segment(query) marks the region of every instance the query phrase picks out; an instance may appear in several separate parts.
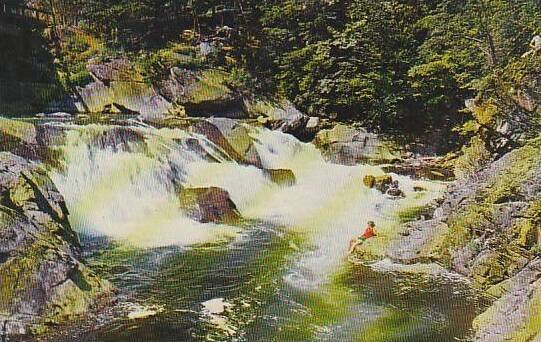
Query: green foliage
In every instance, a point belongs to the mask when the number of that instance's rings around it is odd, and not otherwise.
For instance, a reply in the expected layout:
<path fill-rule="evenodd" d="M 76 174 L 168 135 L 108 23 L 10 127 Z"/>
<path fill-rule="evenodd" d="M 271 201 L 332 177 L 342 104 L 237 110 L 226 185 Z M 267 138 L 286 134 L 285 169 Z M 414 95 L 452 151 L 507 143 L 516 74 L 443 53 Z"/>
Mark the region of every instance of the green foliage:
<path fill-rule="evenodd" d="M 541 23 L 541 6 L 538 1 L 474 0 L 455 1 L 407 0 L 374 1 L 370 0 L 273 0 L 264 2 L 252 0 L 179 0 L 89 0 L 67 0 L 56 10 L 68 17 L 77 13 L 81 27 L 103 38 L 109 47 L 138 56 L 140 68 L 148 81 L 152 82 L 162 78 L 171 66 L 192 69 L 213 67 L 232 71 L 233 82 L 254 92 L 277 92 L 290 100 L 303 111 L 311 115 L 358 121 L 384 128 L 437 128 L 449 131 L 465 121 L 464 101 L 479 92 L 486 98 L 502 90 L 499 74 L 513 72 L 508 66 L 528 49 L 529 40 Z M 205 57 L 196 55 L 197 44 L 209 40 L 219 47 Z M 69 50 L 83 54 L 90 50 L 85 42 L 75 40 Z M 73 67 L 73 83 L 80 84 L 87 80 L 81 67 Z"/>
<path fill-rule="evenodd" d="M 476 136 L 471 139 L 469 144 L 464 146 L 462 149 L 462 154 L 455 160 L 454 165 L 454 171 L 457 176 L 461 177 L 466 176 L 470 176 L 481 169 L 488 164 L 488 162 L 492 159 L 492 155 L 487 149 L 483 141 Z"/>

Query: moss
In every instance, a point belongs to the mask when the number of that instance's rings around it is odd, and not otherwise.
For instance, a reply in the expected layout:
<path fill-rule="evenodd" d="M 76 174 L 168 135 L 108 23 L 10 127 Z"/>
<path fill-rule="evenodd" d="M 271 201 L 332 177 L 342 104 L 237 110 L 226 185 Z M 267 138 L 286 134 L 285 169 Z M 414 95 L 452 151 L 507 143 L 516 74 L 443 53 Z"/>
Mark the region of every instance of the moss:
<path fill-rule="evenodd" d="M 492 206 L 482 203 L 472 203 L 464 209 L 455 213 L 448 219 L 447 223 L 448 229 L 444 235 L 440 238 L 436 250 L 431 253 L 445 263 L 450 264 L 453 251 L 467 244 L 475 234 L 474 233 L 475 231 L 484 227 L 492 215 Z"/>
<path fill-rule="evenodd" d="M 0 141 L 1 143 L 4 135 L 8 135 L 18 139 L 27 143 L 31 143 L 34 141 L 36 134 L 35 128 L 33 124 L 21 121 L 2 118 L 0 117 Z"/>
<path fill-rule="evenodd" d="M 136 68 L 143 78 L 147 83 L 152 83 L 168 76 L 169 71 L 172 67 L 176 67 L 196 70 L 204 66 L 204 62 L 197 54 L 198 50 L 195 46 L 172 42 L 167 47 L 157 50 L 157 51 L 135 56 Z"/>
<path fill-rule="evenodd" d="M 205 103 L 204 102 L 221 100 L 231 96 L 231 91 L 227 85 L 229 74 L 223 71 L 217 70 L 206 70 L 202 72 L 199 80 L 194 84 L 192 89 L 190 89 L 188 97 L 184 100 L 188 103 L 195 104 Z"/>
<path fill-rule="evenodd" d="M 506 168 L 495 177 L 493 181 L 483 193 L 485 197 L 484 201 L 487 203 L 501 203 L 514 198 L 519 191 L 522 184 L 532 176 L 532 173 L 535 169 L 535 165 L 539 162 L 540 156 L 539 150 L 540 140 L 536 140 L 513 152 Z"/>
<path fill-rule="evenodd" d="M 520 330 L 513 334 L 510 340 L 517 342 L 525 342 L 532 341 L 539 337 L 541 333 L 541 288 L 538 288 L 532 295 L 528 307 L 527 316 L 526 320 Z"/>
<path fill-rule="evenodd" d="M 514 228 L 517 233 L 518 237 L 518 244 L 523 247 L 528 247 L 533 245 L 537 240 L 537 227 L 531 219 L 523 218 L 516 220 Z"/>
<path fill-rule="evenodd" d="M 375 184 L 375 180 L 376 180 L 374 176 L 372 175 L 366 175 L 363 179 L 363 183 L 366 187 L 371 188 L 373 188 Z"/>
<path fill-rule="evenodd" d="M 58 61 L 57 69 L 62 85 L 66 91 L 71 91 L 73 86 L 83 86 L 91 82 L 92 79 L 86 67 L 87 64 L 90 59 L 104 56 L 109 54 L 104 41 L 98 38 L 81 31 L 73 32 L 67 31 L 60 45 L 63 61 Z"/>
<path fill-rule="evenodd" d="M 473 137 L 468 145 L 463 147 L 461 151 L 461 155 L 457 158 L 453 160 L 454 172 L 457 176 L 462 177 L 470 176 L 472 175 L 486 165 L 492 159 L 491 153 L 487 150 L 484 142 L 479 137 Z"/>
<path fill-rule="evenodd" d="M 414 206 L 406 208 L 403 209 L 398 212 L 398 217 L 401 223 L 405 223 L 414 221 L 420 218 L 421 216 L 429 213 L 430 209 L 428 206 L 420 205 L 422 206 Z"/>
<path fill-rule="evenodd" d="M 356 340 L 359 341 L 381 342 L 396 341 L 406 341 L 411 335 L 415 335 L 412 330 L 412 326 L 415 327 L 416 323 L 420 323 L 420 319 L 406 312 L 394 309 L 386 309 L 381 316 L 366 326 L 358 336 Z"/>
<path fill-rule="evenodd" d="M 499 204 L 519 199 L 522 185 L 532 177 L 536 166 L 540 158 L 539 148 L 540 140 L 533 140 L 523 147 L 512 152 L 507 156 L 502 169 L 496 174 L 492 175 L 486 186 L 475 194 L 475 200 L 461 207 L 457 208 L 456 212 L 452 213 L 446 222 L 449 229 L 433 246 L 433 255 L 446 263 L 450 262 L 453 251 L 468 244 L 473 237 L 483 234 L 483 228 L 490 225 L 493 215 Z M 539 217 L 541 205 L 534 202 L 526 214 L 526 218 L 516 221 L 517 244 L 524 246 L 530 245 L 536 237 L 537 225 L 535 217 Z"/>
<path fill-rule="evenodd" d="M 70 275 L 70 279 L 56 289 L 56 293 L 51 299 L 46 310 L 47 314 L 43 321 L 49 323 L 59 323 L 66 320 L 72 320 L 87 313 L 98 297 L 107 295 L 112 289 L 110 284 L 94 275 L 89 269 L 82 265 Z"/>

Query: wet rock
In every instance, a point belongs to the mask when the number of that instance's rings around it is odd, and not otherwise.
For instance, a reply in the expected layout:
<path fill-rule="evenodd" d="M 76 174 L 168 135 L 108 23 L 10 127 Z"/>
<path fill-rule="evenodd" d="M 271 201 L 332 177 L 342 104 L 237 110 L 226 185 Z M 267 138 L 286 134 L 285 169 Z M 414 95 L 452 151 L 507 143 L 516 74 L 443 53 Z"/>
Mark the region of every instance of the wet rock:
<path fill-rule="evenodd" d="M 389 188 L 386 192 L 386 193 L 388 196 L 397 197 L 405 197 L 405 195 L 403 191 L 397 187 L 395 188 Z"/>
<path fill-rule="evenodd" d="M 391 176 L 389 175 L 376 176 L 370 175 L 366 175 L 363 179 L 363 184 L 368 187 L 370 188 L 374 188 L 378 190 L 383 193 L 385 193 L 390 189 L 392 184 L 393 184 L 393 180 Z"/>
<path fill-rule="evenodd" d="M 270 112 L 268 116 L 272 121 L 272 128 L 280 131 L 285 133 L 289 133 L 296 136 L 302 135 L 306 132 L 303 132 L 310 118 L 302 113 L 294 107 L 295 106 L 287 101 L 283 106 L 276 107 Z M 310 124 L 313 125 L 314 121 Z"/>
<path fill-rule="evenodd" d="M 63 119 L 67 119 L 72 117 L 72 114 L 65 112 L 52 112 L 54 113 L 49 113 L 45 115 L 50 118 Z"/>
<path fill-rule="evenodd" d="M 79 241 L 69 224 L 67 210 L 63 199 L 52 182 L 36 163 L 31 163 L 11 153 L 1 152 L 0 160 L 0 256 L 0 314 L 5 334 L 24 334 L 48 320 L 70 319 L 85 312 L 95 301 L 99 295 L 107 294 L 109 286 L 94 275 L 81 263 Z"/>
<path fill-rule="evenodd" d="M 391 185 L 393 181 L 392 177 L 389 175 L 382 175 L 384 176 L 379 176 L 375 177 L 375 182 L 374 187 L 378 190 L 384 194 Z"/>
<path fill-rule="evenodd" d="M 234 203 L 231 199 L 227 191 L 217 187 L 211 187 L 207 188 L 186 188 L 182 190 L 179 196 L 180 206 L 190 218 L 203 223 L 211 222 L 220 223 L 234 223 L 239 221 L 241 217 Z"/>
<path fill-rule="evenodd" d="M 253 138 L 249 135 L 249 129 L 237 121 L 225 118 L 213 118 L 198 122 L 191 127 L 191 132 L 203 135 L 209 140 L 220 148 L 230 157 L 235 161 L 255 166 L 259 168 L 263 168 L 260 157 L 254 144 Z"/>
<path fill-rule="evenodd" d="M 286 169 L 266 169 L 264 171 L 271 181 L 279 185 L 288 186 L 292 186 L 296 184 L 296 178 L 292 170 Z"/>

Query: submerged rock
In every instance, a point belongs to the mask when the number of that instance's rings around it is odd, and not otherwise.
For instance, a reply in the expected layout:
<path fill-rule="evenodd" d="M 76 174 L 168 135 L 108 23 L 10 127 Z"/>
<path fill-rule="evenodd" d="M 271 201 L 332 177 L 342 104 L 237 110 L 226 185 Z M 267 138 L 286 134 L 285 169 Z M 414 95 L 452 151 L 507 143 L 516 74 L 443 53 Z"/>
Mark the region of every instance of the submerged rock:
<path fill-rule="evenodd" d="M 221 223 L 234 223 L 240 220 L 241 217 L 237 209 L 235 204 L 231 199 L 227 191 L 217 187 L 210 187 L 206 188 L 186 188 L 182 190 L 179 196 L 180 206 L 188 216 L 197 221 L 204 223 L 210 222 Z"/>
<path fill-rule="evenodd" d="M 108 294 L 109 286 L 89 271 L 81 262 L 79 240 L 69 225 L 68 214 L 64 201 L 52 182 L 38 166 L 10 153 L 2 152 L 0 156 L 0 322 L 4 328 L 0 335 L 27 334 L 35 330 L 40 330 L 44 323 L 70 319 L 83 314 L 94 304 L 99 297 Z"/>

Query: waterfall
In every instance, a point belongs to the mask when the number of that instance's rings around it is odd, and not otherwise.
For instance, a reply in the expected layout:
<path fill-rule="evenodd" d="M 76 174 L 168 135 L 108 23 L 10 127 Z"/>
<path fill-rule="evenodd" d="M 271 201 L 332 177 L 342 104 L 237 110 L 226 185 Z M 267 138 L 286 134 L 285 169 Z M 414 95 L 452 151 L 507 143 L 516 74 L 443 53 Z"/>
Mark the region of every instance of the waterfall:
<path fill-rule="evenodd" d="M 289 135 L 265 129 L 249 128 L 264 168 L 293 170 L 297 181 L 293 186 L 281 186 L 272 182 L 261 169 L 233 161 L 219 148 L 203 137 L 178 129 L 159 129 L 150 127 L 72 126 L 65 127 L 65 141 L 59 148 L 63 154 L 62 167 L 52 173 L 53 180 L 65 197 L 73 227 L 82 232 L 105 235 L 142 247 L 149 247 L 176 244 L 184 246 L 235 235 L 240 231 L 239 227 L 192 221 L 179 210 L 178 188 L 215 186 L 227 190 L 243 217 L 264 221 L 304 233 L 315 248 L 299 260 L 296 268 L 288 276 L 289 280 L 301 286 L 315 286 L 323 280 L 326 273 L 341 262 L 350 239 L 360 234 L 369 219 L 377 222 L 378 227 L 387 227 L 398 224 L 395 213 L 406 207 L 427 204 L 444 187 L 437 183 L 416 181 L 404 176 L 393 175 L 406 195 L 406 199 L 398 200 L 391 199 L 375 190 L 362 185 L 364 175 L 383 175 L 380 167 L 367 165 L 345 166 L 327 163 L 313 145 L 301 142 Z M 208 160 L 201 152 L 189 147 L 195 140 L 213 160 Z M 414 185 L 421 185 L 429 190 L 424 195 L 413 191 Z"/>
<path fill-rule="evenodd" d="M 195 138 L 182 130 L 160 129 L 141 127 L 120 128 L 122 127 L 92 125 L 84 126 L 71 126 L 65 127 L 65 143 L 59 147 L 63 156 L 62 167 L 52 173 L 51 177 L 65 198 L 70 214 L 70 219 L 73 227 L 82 233 L 105 235 L 141 247 L 152 247 L 175 244 L 185 245 L 212 240 L 221 236 L 234 234 L 239 228 L 209 223 L 203 224 L 189 219 L 179 209 L 178 188 L 186 182 L 186 170 L 189 165 L 196 163 L 208 163 L 201 155 L 189 148 L 188 141 Z M 211 150 L 209 142 L 200 137 L 196 137 L 207 152 L 217 159 L 234 167 L 235 163 L 227 161 L 219 149 Z M 125 139 L 122 132 L 129 132 L 133 139 Z"/>

